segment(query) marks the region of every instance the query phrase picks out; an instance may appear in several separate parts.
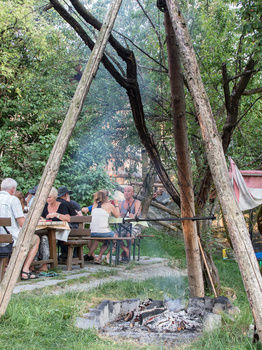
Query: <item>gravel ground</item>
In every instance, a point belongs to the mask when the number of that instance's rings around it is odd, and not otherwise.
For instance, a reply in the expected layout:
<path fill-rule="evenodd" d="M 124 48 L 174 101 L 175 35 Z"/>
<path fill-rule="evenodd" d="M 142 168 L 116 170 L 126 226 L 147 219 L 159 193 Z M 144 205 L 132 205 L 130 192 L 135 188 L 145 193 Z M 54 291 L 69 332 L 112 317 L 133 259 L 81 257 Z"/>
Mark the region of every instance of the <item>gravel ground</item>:
<path fill-rule="evenodd" d="M 50 286 L 58 286 L 55 289 L 50 291 L 50 294 L 58 294 L 75 291 L 86 291 L 96 287 L 101 284 L 114 281 L 127 280 L 131 279 L 137 281 L 160 276 L 170 276 L 178 278 L 186 275 L 186 271 L 171 267 L 168 264 L 168 260 L 160 258 L 152 258 L 142 257 L 139 262 L 134 264 L 120 265 L 116 267 L 104 266 L 103 265 L 87 264 L 84 269 L 75 268 L 71 271 L 62 270 L 57 277 L 44 277 L 40 278 L 35 281 L 25 282 L 18 282 L 13 291 L 14 294 L 27 291 L 43 288 Z M 101 278 L 93 276 L 87 283 L 79 283 L 77 280 L 78 278 L 91 276 L 101 271 L 112 271 L 116 274 L 108 277 Z M 62 288 L 59 283 L 71 280 L 76 279 L 75 283 L 67 286 L 65 284 Z M 64 266 L 60 266 L 58 267 L 65 268 Z"/>

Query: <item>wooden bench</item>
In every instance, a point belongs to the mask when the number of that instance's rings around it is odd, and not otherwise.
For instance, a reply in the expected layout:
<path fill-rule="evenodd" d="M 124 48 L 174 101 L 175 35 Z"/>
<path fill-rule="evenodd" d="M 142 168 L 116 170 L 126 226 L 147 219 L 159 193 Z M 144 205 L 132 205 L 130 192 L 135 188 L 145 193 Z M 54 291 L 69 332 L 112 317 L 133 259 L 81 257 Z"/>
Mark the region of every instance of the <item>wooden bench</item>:
<path fill-rule="evenodd" d="M 9 257 L 1 258 L 0 256 L 0 281 L 2 281 L 5 271 L 5 267 L 8 262 Z M 11 234 L 0 234 L 0 243 L 12 243 L 13 239 Z M 11 226 L 11 218 L 0 218 L 0 226 Z"/>
<path fill-rule="evenodd" d="M 88 244 L 88 243 L 91 238 L 90 236 L 91 232 L 89 226 L 91 222 L 92 216 L 72 216 L 70 219 L 70 223 L 75 223 L 79 224 L 79 228 L 72 228 L 69 235 L 67 242 L 63 243 L 68 246 L 67 264 L 67 269 L 68 271 L 72 270 L 72 265 L 80 265 L 80 269 L 84 267 L 84 260 L 83 247 Z M 77 251 L 77 258 L 73 258 L 73 254 L 75 247 Z"/>
<path fill-rule="evenodd" d="M 91 222 L 92 216 L 72 216 L 70 219 L 70 223 L 78 223 L 80 227 L 71 229 L 68 239 L 64 244 L 68 246 L 68 253 L 66 265 L 68 271 L 72 269 L 72 265 L 80 265 L 80 269 L 84 267 L 84 260 L 83 247 L 89 243 L 96 240 L 101 241 L 106 240 L 110 242 L 110 265 L 112 265 L 112 254 L 113 242 L 116 240 L 117 244 L 115 263 L 116 266 L 119 262 L 119 250 L 120 242 L 124 240 L 129 242 L 130 247 L 133 239 L 135 238 L 131 237 L 116 238 L 114 237 L 103 238 L 91 237 L 91 232 L 89 226 Z M 74 259 L 73 254 L 75 247 L 77 251 L 77 257 Z M 135 250 L 135 245 L 133 245 L 133 246 Z M 134 258 L 134 251 L 133 256 Z"/>
<path fill-rule="evenodd" d="M 140 259 L 140 255 L 141 239 L 148 237 L 155 237 L 152 235 L 143 235 L 141 234 L 136 237 L 110 237 L 106 238 L 91 237 L 91 232 L 89 226 L 91 222 L 92 216 L 72 216 L 70 219 L 70 223 L 75 223 L 79 224 L 79 228 L 72 228 L 67 241 L 63 243 L 68 246 L 68 254 L 66 263 L 68 271 L 72 270 L 72 265 L 80 265 L 80 269 L 84 267 L 84 260 L 83 247 L 90 242 L 95 241 L 102 241 L 107 240 L 110 244 L 110 265 L 112 265 L 112 255 L 113 243 L 116 242 L 115 265 L 119 264 L 120 246 L 121 241 L 125 241 L 128 242 L 130 255 L 128 259 L 131 259 L 131 246 L 133 246 L 133 251 L 132 256 L 135 261 L 136 247 L 137 245 L 138 249 L 138 260 Z M 77 251 L 77 257 L 74 259 L 73 254 L 75 247 Z"/>

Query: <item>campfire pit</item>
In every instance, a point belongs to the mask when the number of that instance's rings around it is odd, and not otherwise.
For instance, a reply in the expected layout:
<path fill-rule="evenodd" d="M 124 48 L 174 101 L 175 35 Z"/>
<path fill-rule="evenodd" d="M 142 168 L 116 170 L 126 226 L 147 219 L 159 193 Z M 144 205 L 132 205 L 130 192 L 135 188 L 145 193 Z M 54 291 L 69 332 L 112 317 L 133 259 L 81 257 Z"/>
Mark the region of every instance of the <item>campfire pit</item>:
<path fill-rule="evenodd" d="M 126 339 L 129 338 L 136 340 L 142 343 L 167 344 L 171 345 L 190 342 L 197 337 L 202 334 L 203 330 L 211 330 L 221 325 L 221 317 L 220 313 L 225 312 L 233 314 L 239 311 L 237 308 L 233 307 L 228 298 L 224 297 L 212 298 L 205 297 L 203 298 L 190 298 L 187 307 L 184 302 L 179 299 L 171 299 L 163 301 L 149 299 L 142 301 L 138 299 L 132 299 L 121 301 L 103 301 L 96 309 L 92 309 L 89 313 L 77 318 L 76 323 L 77 327 L 86 329 L 94 327 L 104 334 L 118 339 L 122 337 Z"/>

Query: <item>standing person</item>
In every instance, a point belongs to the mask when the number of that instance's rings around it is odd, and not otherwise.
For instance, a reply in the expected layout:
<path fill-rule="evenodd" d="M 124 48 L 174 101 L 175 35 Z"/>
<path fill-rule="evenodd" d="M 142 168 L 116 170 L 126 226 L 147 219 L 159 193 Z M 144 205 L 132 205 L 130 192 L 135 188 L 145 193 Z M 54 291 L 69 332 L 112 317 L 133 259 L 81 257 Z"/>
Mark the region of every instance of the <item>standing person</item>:
<path fill-rule="evenodd" d="M 122 218 L 135 218 L 135 217 L 140 215 L 141 209 L 141 202 L 138 200 L 134 199 L 134 191 L 133 186 L 126 186 L 124 189 L 124 201 L 121 202 L 120 207 L 120 214 Z M 136 226 L 136 227 L 132 229 L 132 224 L 130 223 L 126 223 L 124 224 L 119 224 L 118 228 L 118 232 L 120 237 L 130 237 L 131 235 L 135 236 L 140 230 L 139 226 Z M 128 245 L 125 245 L 123 241 L 120 246 L 123 250 L 122 255 L 121 253 L 122 258 L 122 262 L 126 262 L 129 261 L 129 252 Z"/>
<path fill-rule="evenodd" d="M 120 214 L 118 202 L 116 199 L 114 206 L 109 200 L 108 195 L 108 190 L 100 190 L 94 194 L 94 203 L 92 209 L 92 220 L 90 225 L 91 233 L 91 237 L 105 238 L 105 241 L 102 246 L 97 259 L 94 261 L 101 264 L 103 253 L 107 250 L 108 246 L 108 242 L 106 240 L 107 237 L 112 237 L 116 236 L 114 232 L 112 232 L 109 226 L 109 218 L 111 214 L 117 218 L 120 217 Z M 88 254 L 86 260 L 93 260 L 92 258 L 93 254 L 97 247 L 100 241 L 94 241 Z"/>
<path fill-rule="evenodd" d="M 16 190 L 17 186 L 17 182 L 11 178 L 7 178 L 2 181 L 1 185 L 0 198 L 0 217 L 11 217 L 11 226 L 7 227 L 7 228 L 12 235 L 14 242 L 14 246 L 16 245 L 20 230 L 24 223 L 25 219 L 20 201 L 15 195 Z M 31 240 L 30 245 L 29 251 L 23 266 L 21 273 L 21 280 L 27 280 L 36 279 L 37 277 L 34 273 L 30 272 L 29 268 L 38 250 L 40 240 L 38 236 L 34 234 Z M 0 234 L 6 234 L 3 227 L 0 227 Z"/>

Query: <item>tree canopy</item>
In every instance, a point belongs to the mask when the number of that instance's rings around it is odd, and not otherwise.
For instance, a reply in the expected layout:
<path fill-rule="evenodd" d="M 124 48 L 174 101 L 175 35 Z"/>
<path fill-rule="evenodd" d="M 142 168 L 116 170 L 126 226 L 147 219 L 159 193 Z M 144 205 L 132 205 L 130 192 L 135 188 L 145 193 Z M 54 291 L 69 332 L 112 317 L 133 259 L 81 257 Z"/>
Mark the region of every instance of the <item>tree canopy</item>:
<path fill-rule="evenodd" d="M 86 65 L 90 51 L 78 35 L 58 14 L 46 1 L 23 0 L 14 2 L 4 1 L 0 9 L 3 20 L 0 26 L 1 39 L 0 112 L 0 150 L 1 178 L 12 176 L 17 180 L 21 188 L 26 191 L 38 182 L 74 92 L 77 83 L 75 67 L 79 64 Z M 181 1 L 181 7 L 188 23 L 195 50 L 198 56 L 202 76 L 227 153 L 243 168 L 261 168 L 261 91 L 261 5 L 259 1 L 192 1 Z M 121 165 L 128 156 L 139 154 L 143 148 L 136 131 L 128 98 L 122 87 L 117 84 L 101 64 L 98 73 L 65 155 L 55 185 L 67 185 L 75 191 L 77 199 L 82 203 L 90 202 L 93 191 L 99 188 L 113 186 L 103 167 L 110 158 L 114 158 L 116 166 Z M 137 62 L 138 79 L 147 127 L 156 142 L 163 163 L 175 185 L 177 171 L 170 103 L 165 35 L 163 23 L 163 13 L 158 10 L 154 1 L 123 1 L 113 34 L 122 46 L 134 52 Z M 185 87 L 188 130 L 196 193 L 200 192 L 206 167 L 206 160 L 194 109 L 190 95 Z M 74 2 L 60 2 L 95 42 L 96 30 L 81 17 L 74 7 Z M 102 21 L 109 1 L 80 1 L 94 16 Z M 123 61 L 108 44 L 106 53 L 115 70 L 126 76 Z"/>

